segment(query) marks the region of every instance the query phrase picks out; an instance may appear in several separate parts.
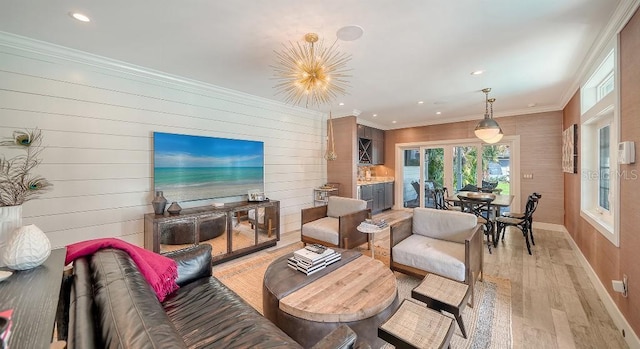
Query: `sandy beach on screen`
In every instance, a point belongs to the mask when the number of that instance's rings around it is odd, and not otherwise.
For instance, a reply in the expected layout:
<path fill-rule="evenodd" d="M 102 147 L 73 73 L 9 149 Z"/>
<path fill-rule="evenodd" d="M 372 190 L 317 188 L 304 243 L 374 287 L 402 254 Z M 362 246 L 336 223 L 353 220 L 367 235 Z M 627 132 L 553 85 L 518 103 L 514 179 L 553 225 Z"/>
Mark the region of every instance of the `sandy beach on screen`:
<path fill-rule="evenodd" d="M 228 184 L 215 184 L 207 183 L 208 184 L 178 187 L 160 187 L 156 188 L 157 192 L 159 190 L 163 191 L 163 195 L 169 203 L 176 201 L 179 202 L 206 199 L 228 197 L 233 196 L 246 195 L 249 190 L 257 189 L 262 190 L 262 183 L 256 183 L 236 184 L 232 185 Z"/>

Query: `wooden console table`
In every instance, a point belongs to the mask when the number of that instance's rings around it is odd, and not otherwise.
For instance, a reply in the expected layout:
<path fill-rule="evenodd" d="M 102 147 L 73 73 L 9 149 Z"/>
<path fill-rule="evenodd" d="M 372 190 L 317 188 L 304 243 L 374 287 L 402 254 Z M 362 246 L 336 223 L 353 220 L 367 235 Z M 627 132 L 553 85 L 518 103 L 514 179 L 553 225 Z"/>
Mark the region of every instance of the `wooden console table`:
<path fill-rule="evenodd" d="M 217 264 L 262 249 L 275 246 L 280 237 L 280 203 L 276 200 L 257 202 L 250 202 L 246 201 L 226 203 L 221 207 L 207 206 L 185 209 L 176 215 L 164 214 L 165 215 L 146 214 L 144 226 L 144 248 L 161 253 L 201 243 L 209 243 L 213 246 L 212 263 Z M 238 220 L 238 216 L 244 212 L 248 212 L 250 226 L 246 222 L 242 225 Z"/>
<path fill-rule="evenodd" d="M 49 348 L 52 340 L 54 326 L 63 273 L 66 248 L 52 250 L 50 257 L 41 265 L 30 270 L 18 271 L 13 271 L 13 275 L 0 283 L 0 311 L 13 309 L 12 322 L 12 330 L 9 340 L 9 348 L 16 349 Z"/>

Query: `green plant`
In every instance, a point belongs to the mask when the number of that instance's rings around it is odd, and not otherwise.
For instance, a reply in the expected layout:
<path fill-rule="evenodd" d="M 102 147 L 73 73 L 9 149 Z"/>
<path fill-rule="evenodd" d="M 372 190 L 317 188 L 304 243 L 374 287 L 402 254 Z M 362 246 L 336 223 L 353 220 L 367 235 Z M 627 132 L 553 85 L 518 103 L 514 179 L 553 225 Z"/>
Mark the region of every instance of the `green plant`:
<path fill-rule="evenodd" d="M 27 153 L 7 159 L 3 156 L 0 160 L 0 206 L 11 206 L 20 205 L 27 201 L 36 197 L 44 191 L 52 187 L 51 183 L 41 176 L 31 174 L 31 171 L 40 164 L 42 160 L 39 157 L 43 149 L 41 146 L 42 138 L 41 131 L 37 129 L 32 130 L 16 131 L 13 132 L 13 137 L 8 140 L 0 142 L 0 146 L 2 146 L 24 150 Z"/>

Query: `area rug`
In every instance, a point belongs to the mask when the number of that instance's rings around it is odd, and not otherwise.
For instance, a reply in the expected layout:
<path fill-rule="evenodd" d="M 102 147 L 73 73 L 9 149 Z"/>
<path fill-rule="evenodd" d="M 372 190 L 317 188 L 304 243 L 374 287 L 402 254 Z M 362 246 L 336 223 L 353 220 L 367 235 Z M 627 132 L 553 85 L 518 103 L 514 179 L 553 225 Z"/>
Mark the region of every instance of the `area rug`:
<path fill-rule="evenodd" d="M 467 307 L 463 312 L 463 319 L 469 338 L 465 340 L 462 336 L 458 326 L 450 343 L 452 348 L 510 348 L 512 344 L 511 329 L 511 285 L 510 280 L 486 275 L 483 282 L 477 282 L 475 289 L 475 304 L 474 308 Z M 240 261 L 219 267 L 213 267 L 213 274 L 257 310 L 262 314 L 262 282 L 265 271 L 271 262 L 279 257 L 301 248 L 301 244 L 297 243 L 279 249 L 246 257 Z M 398 283 L 398 291 L 400 299 L 410 298 L 411 290 L 420 283 L 420 279 L 395 272 Z M 389 266 L 388 249 L 376 245 L 375 258 Z M 370 251 L 363 247 L 358 250 L 370 257 Z M 387 345 L 385 349 L 394 347 Z"/>

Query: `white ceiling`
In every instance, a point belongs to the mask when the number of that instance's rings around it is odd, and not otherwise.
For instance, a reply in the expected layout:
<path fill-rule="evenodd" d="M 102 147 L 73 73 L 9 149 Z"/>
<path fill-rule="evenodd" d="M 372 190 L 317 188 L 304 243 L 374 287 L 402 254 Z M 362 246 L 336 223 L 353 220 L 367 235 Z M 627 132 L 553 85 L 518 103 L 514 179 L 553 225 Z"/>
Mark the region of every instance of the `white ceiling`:
<path fill-rule="evenodd" d="M 130 1 L 120 0 L 13 0 L 0 3 L 0 30 L 40 40 L 271 99 L 284 100 L 281 95 L 275 96 L 272 66 L 275 62 L 273 50 L 282 50 L 282 43 L 301 40 L 306 32 L 315 32 L 329 44 L 336 39 L 336 31 L 343 26 L 358 25 L 364 29 L 364 35 L 356 41 L 338 41 L 339 49 L 352 55 L 349 93 L 321 111 L 331 108 L 335 115 L 351 115 L 360 110 L 359 120 L 386 129 L 481 118 L 484 111 L 483 87 L 491 87 L 496 116 L 521 114 L 561 109 L 575 91 L 577 79 L 588 52 L 606 26 L 620 0 L 349 0 L 298 1 L 290 0 L 191 1 L 147 0 Z M 92 18 L 90 23 L 79 22 L 68 16 L 71 11 L 80 11 Z M 485 70 L 485 74 L 474 76 L 469 73 L 476 70 Z"/>

